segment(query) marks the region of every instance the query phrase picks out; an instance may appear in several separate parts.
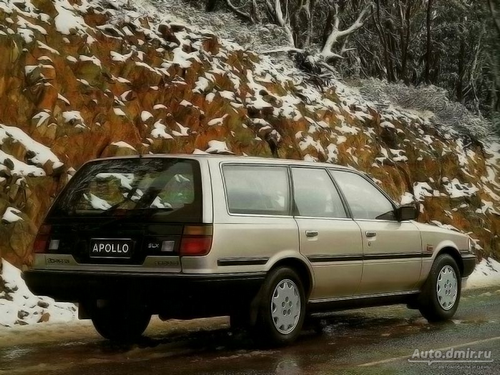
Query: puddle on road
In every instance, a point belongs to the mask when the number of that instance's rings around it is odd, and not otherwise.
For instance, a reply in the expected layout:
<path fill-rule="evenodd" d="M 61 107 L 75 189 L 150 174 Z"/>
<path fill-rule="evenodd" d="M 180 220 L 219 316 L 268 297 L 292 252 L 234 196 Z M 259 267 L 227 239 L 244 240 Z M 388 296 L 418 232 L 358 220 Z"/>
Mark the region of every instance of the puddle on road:
<path fill-rule="evenodd" d="M 30 349 L 14 347 L 15 348 L 12 348 L 3 355 L 5 359 L 10 360 L 14 360 L 25 356 L 32 352 L 32 349 Z"/>
<path fill-rule="evenodd" d="M 106 363 L 120 360 L 141 361 L 164 358 L 184 358 L 194 362 L 216 360 L 240 360 L 257 357 L 273 357 L 274 351 L 260 351 L 248 335 L 241 333 L 235 335 L 227 328 L 213 330 L 205 329 L 192 332 L 170 332 L 147 337 L 135 344 L 116 344 L 104 340 L 90 341 L 68 341 L 54 345 L 50 343 L 35 345 L 26 349 L 20 349 L 16 347 L 6 348 L 0 351 L 2 362 L 11 362 L 12 365 L 21 360 L 24 365 L 32 364 L 36 367 L 41 363 L 46 363 L 48 358 L 64 358 L 66 362 L 84 364 Z M 380 337 L 393 337 L 430 329 L 424 318 L 388 317 L 372 316 L 361 313 L 337 314 L 323 316 L 313 319 L 300 341 L 306 341 L 313 351 L 322 346 L 332 347 L 340 343 L 351 345 L 365 344 L 375 341 Z M 294 349 L 284 348 L 285 351 Z M 203 358 L 198 356 L 204 354 Z"/>

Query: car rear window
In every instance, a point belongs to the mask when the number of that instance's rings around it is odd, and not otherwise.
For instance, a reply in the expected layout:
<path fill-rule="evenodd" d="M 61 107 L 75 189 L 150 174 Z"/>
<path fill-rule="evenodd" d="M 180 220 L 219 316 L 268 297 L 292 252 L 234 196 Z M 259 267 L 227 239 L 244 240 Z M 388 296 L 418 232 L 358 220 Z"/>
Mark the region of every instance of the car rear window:
<path fill-rule="evenodd" d="M 50 215 L 63 216 L 83 216 L 110 215 L 118 211 L 128 213 L 141 212 L 147 214 L 157 214 L 167 221 L 192 222 L 200 222 L 202 217 L 202 196 L 199 164 L 195 160 L 160 158 L 131 158 L 96 161 L 87 164 L 76 174 L 56 201 Z"/>
<path fill-rule="evenodd" d="M 276 167 L 252 165 L 225 165 L 223 170 L 226 188 L 228 208 L 230 213 L 243 214 L 274 215 L 289 215 L 289 185 L 287 167 Z"/>

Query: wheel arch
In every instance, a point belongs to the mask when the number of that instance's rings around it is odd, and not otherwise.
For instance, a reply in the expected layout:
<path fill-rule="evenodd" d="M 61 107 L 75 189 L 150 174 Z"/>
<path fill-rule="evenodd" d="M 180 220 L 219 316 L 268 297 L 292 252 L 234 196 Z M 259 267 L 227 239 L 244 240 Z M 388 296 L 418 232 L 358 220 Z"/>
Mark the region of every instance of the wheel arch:
<path fill-rule="evenodd" d="M 460 272 L 460 275 L 462 275 L 464 270 L 464 266 L 462 258 L 458 249 L 450 244 L 446 244 L 438 250 L 435 257 L 433 262 L 441 255 L 446 254 L 450 255 L 455 261 L 456 262 Z"/>
<path fill-rule="evenodd" d="M 294 257 L 287 257 L 278 260 L 270 266 L 269 272 L 277 268 L 282 267 L 288 267 L 294 269 L 298 274 L 304 284 L 304 289 L 306 293 L 306 300 L 308 299 L 313 287 L 314 283 L 312 272 L 306 263 L 301 259 Z"/>

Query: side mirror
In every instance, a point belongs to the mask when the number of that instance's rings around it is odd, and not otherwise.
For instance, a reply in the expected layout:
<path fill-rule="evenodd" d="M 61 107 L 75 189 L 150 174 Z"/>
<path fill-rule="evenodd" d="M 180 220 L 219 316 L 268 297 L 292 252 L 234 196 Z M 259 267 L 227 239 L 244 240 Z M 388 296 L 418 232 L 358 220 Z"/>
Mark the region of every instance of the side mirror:
<path fill-rule="evenodd" d="M 396 214 L 398 221 L 402 221 L 413 220 L 417 219 L 419 214 L 419 210 L 413 205 L 405 205 L 398 207 L 396 210 Z"/>

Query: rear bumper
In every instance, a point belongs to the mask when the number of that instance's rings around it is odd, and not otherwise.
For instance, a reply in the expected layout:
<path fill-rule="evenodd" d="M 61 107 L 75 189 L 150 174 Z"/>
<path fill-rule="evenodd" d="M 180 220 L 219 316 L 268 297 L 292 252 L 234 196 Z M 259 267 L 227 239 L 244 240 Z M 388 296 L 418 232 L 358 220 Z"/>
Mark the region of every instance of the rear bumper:
<path fill-rule="evenodd" d="M 158 312 L 166 309 L 171 310 L 187 310 L 193 308 L 198 309 L 201 314 L 225 314 L 236 304 L 243 303 L 254 297 L 263 283 L 266 276 L 265 272 L 253 273 L 223 274 L 184 274 L 108 272 L 37 270 L 31 270 L 23 272 L 23 277 L 29 289 L 35 294 L 49 296 L 59 301 L 78 302 L 99 299 L 112 299 L 139 300 L 147 304 L 154 310 Z"/>
<path fill-rule="evenodd" d="M 462 277 L 467 277 L 471 275 L 474 270 L 476 263 L 476 259 L 475 255 L 469 254 L 471 255 L 462 255 L 463 267 Z"/>

